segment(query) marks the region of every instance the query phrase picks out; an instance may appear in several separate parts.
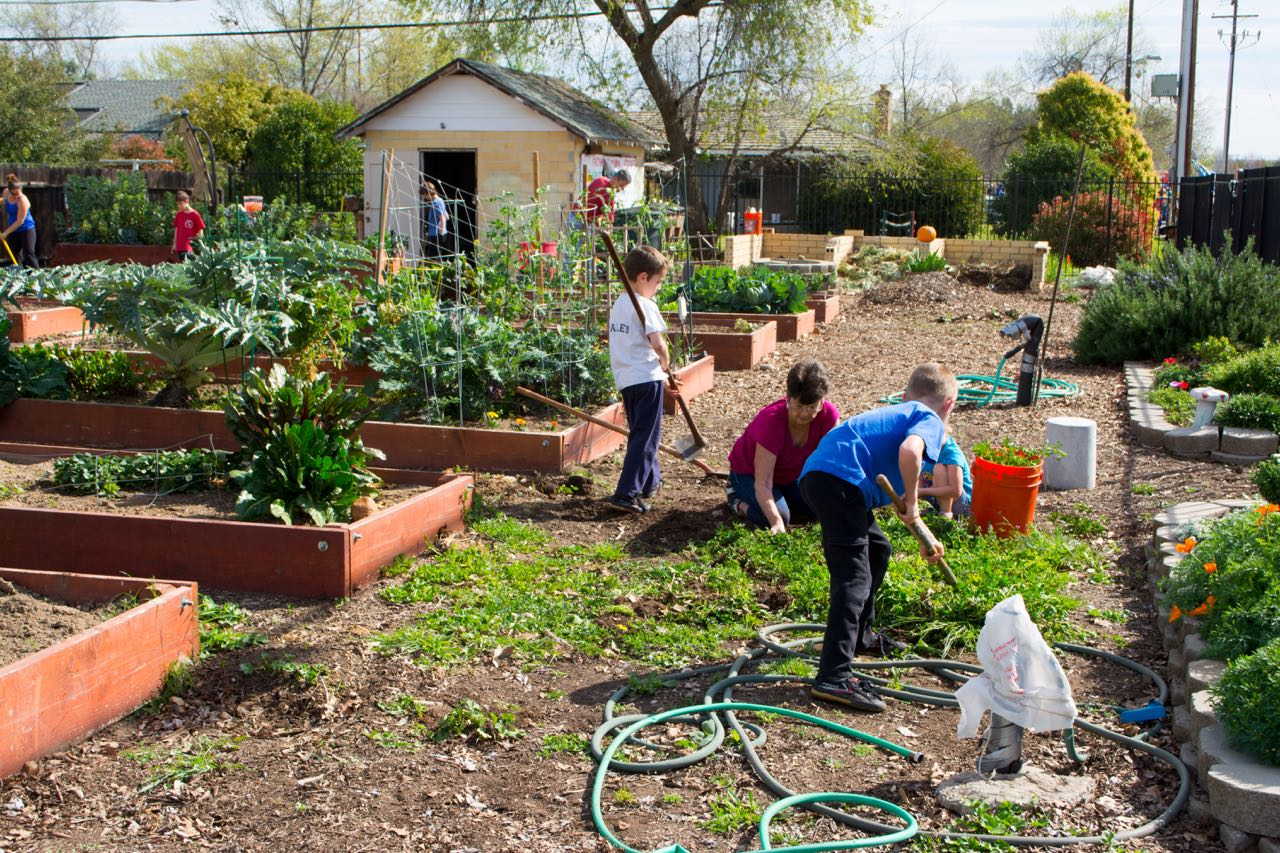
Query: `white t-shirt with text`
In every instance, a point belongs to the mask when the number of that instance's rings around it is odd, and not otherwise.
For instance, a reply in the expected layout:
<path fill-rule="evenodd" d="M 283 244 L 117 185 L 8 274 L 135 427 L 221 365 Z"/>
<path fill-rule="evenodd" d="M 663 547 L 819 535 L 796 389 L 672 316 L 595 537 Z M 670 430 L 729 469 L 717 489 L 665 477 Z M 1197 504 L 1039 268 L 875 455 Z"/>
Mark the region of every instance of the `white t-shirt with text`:
<path fill-rule="evenodd" d="M 647 337 L 647 333 L 666 332 L 667 325 L 656 303 L 651 299 L 637 295 L 637 299 L 644 314 L 644 330 L 637 321 L 637 316 L 628 294 L 624 291 L 615 302 L 611 310 L 609 320 L 609 349 L 611 365 L 617 388 L 621 389 L 641 383 L 665 380 L 666 374 L 661 368 L 658 357 Z"/>

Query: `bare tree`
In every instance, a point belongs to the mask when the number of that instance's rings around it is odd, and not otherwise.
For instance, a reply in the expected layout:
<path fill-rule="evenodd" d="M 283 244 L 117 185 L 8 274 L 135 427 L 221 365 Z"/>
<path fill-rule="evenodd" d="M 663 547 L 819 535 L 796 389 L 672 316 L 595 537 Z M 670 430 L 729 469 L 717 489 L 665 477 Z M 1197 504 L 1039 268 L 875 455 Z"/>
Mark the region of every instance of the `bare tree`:
<path fill-rule="evenodd" d="M 956 107 L 965 99 L 965 88 L 955 64 L 948 58 L 941 55 L 920 33 L 907 28 L 894 40 L 892 48 L 892 60 L 894 81 L 900 114 L 899 129 L 904 130 L 916 130 L 922 121 L 942 111 Z"/>
<path fill-rule="evenodd" d="M 12 35 L 50 40 L 55 37 L 84 36 L 70 41 L 49 41 L 27 42 L 23 46 L 27 55 L 46 59 L 61 64 L 72 79 L 89 79 L 106 70 L 98 53 L 100 41 L 90 36 L 111 34 L 118 31 L 118 22 L 105 6 L 83 4 L 60 6 L 6 6 L 0 14 L 0 21 Z"/>
<path fill-rule="evenodd" d="M 336 94 L 342 83 L 344 70 L 351 77 L 348 56 L 354 57 L 355 33 L 347 28 L 319 32 L 296 32 L 282 35 L 245 37 L 256 56 L 269 71 L 273 82 L 314 95 Z M 347 27 L 358 22 L 362 3 L 357 0 L 235 0 L 221 0 L 219 7 L 223 24 L 229 28 L 307 29 L 321 27 Z"/>
<path fill-rule="evenodd" d="M 1088 13 L 1069 10 L 1056 14 L 1048 27 L 1041 31 L 1036 46 L 1022 57 L 1019 67 L 1038 85 L 1046 85 L 1070 73 L 1084 71 L 1111 88 L 1122 88 L 1124 84 L 1126 52 L 1127 4 L 1121 4 L 1114 8 Z M 1134 56 L 1141 56 L 1151 52 L 1152 45 L 1140 26 L 1135 21 Z"/>

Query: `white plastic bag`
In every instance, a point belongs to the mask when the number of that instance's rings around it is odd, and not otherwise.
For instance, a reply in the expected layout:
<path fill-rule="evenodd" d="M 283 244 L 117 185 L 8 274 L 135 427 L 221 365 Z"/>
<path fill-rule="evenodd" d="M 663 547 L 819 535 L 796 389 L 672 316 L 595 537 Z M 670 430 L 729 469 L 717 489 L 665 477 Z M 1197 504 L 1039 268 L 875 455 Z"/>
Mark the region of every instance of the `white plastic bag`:
<path fill-rule="evenodd" d="M 957 727 L 957 738 L 972 738 L 976 736 L 984 711 L 992 711 L 1032 732 L 1039 732 L 1070 728 L 1077 713 L 1069 683 L 1059 663 L 1028 614 L 1021 595 L 1014 595 L 995 606 L 987 614 L 978 640 L 977 655 L 985 672 L 972 678 L 955 692 L 962 713 Z"/>
<path fill-rule="evenodd" d="M 1107 286 L 1113 284 L 1117 273 L 1115 268 L 1103 266 L 1087 267 L 1079 273 L 1078 284 L 1082 287 L 1091 288 Z"/>

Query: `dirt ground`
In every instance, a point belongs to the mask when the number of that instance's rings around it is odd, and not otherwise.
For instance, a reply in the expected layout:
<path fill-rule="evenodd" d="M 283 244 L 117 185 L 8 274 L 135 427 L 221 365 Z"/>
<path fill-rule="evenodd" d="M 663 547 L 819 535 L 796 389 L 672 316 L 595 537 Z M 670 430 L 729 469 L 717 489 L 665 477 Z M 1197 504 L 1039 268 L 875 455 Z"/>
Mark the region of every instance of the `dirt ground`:
<path fill-rule="evenodd" d="M 369 634 L 408 624 L 416 610 L 383 602 L 374 587 L 342 603 L 320 603 L 205 591 L 245 606 L 270 645 L 217 655 L 201 664 L 181 698 L 159 714 L 131 716 L 0 784 L 0 850 L 174 850 L 182 848 L 245 851 L 602 851 L 584 802 L 593 765 L 576 756 L 539 757 L 539 746 L 549 733 L 590 733 L 600 721 L 604 701 L 637 668 L 620 660 L 571 655 L 550 666 L 524 668 L 499 655 L 468 671 L 432 671 L 371 651 Z M 1079 383 L 1085 394 L 1028 408 L 961 409 L 953 417 L 961 446 L 1007 435 L 1032 443 L 1043 439 L 1046 418 L 1068 414 L 1094 418 L 1098 425 L 1098 488 L 1087 492 L 1041 492 L 1040 516 L 1080 506 L 1104 522 L 1116 553 L 1109 584 L 1076 583 L 1071 590 L 1093 610 L 1129 610 L 1130 620 L 1101 629 L 1099 644 L 1163 671 L 1165 666 L 1141 560 L 1154 512 L 1180 500 L 1247 496 L 1253 491 L 1243 470 L 1175 458 L 1134 445 L 1123 422 L 1124 387 L 1119 369 L 1080 367 L 1069 356 L 1080 304 L 1059 303 L 1049 335 L 1046 375 Z M 901 388 L 914 363 L 938 359 L 962 373 L 991 373 L 1010 342 L 997 334 L 1010 317 L 1050 311 L 1047 295 L 1003 292 L 933 279 L 916 299 L 910 279 L 846 301 L 840 317 L 805 340 L 780 345 L 778 352 L 755 370 L 717 374 L 715 388 L 691 406 L 714 451 L 707 459 L 721 466 L 737 434 L 759 408 L 782 395 L 786 369 L 799 356 L 818 357 L 831 372 L 833 400 L 844 414 L 856 413 Z M 934 829 L 952 820 L 932 799 L 936 782 L 972 766 L 978 747 L 955 739 L 956 711 L 890 701 L 888 712 L 871 718 L 818 705 L 794 684 L 738 692 L 738 696 L 824 715 L 925 752 L 926 760 L 916 765 L 878 753 L 860 757 L 841 740 L 792 724 L 772 722 L 762 757 L 780 780 L 796 789 L 859 791 L 896 800 Z M 708 538 L 727 520 L 722 487 L 693 468 L 664 459 L 665 484 L 649 514 L 620 517 L 602 505 L 619 471 L 620 453 L 572 474 L 583 495 L 563 494 L 567 476 L 479 476 L 478 492 L 486 504 L 533 523 L 563 544 L 617 541 L 634 557 L 662 560 Z M 736 751 L 725 750 L 686 772 L 625 777 L 635 803 L 608 802 L 605 816 L 627 842 L 645 850 L 678 840 L 692 852 L 755 849 L 754 831 L 722 836 L 700 827 L 727 777 L 763 804 L 771 801 Z M 1081 771 L 1053 736 L 1031 736 L 1023 754 L 1050 773 L 1088 773 L 1099 787 L 1088 803 L 1050 821 L 1067 832 L 1116 831 L 1150 820 L 1172 799 L 1177 782 L 1167 766 L 1092 738 L 1082 739 L 1093 756 Z M 518 704 L 524 739 L 492 745 L 429 745 L 417 752 L 383 749 L 366 732 L 387 723 L 376 702 L 401 690 L 425 698 L 436 714 L 467 696 L 485 705 Z M 1115 724 L 1105 705 L 1145 703 L 1150 693 L 1140 679 L 1110 665 L 1074 657 L 1066 662 L 1078 705 L 1089 719 Z M 129 750 L 177 751 L 199 737 L 219 739 L 227 770 L 138 793 L 148 774 Z M 265 650 L 326 666 L 332 675 L 307 689 L 241 671 Z M 1127 849 L 1188 852 L 1221 849 L 1216 832 L 1183 818 L 1153 837 L 1124 844 Z M 635 701 L 643 711 L 691 702 L 706 679 Z M 667 418 L 667 440 L 685 433 L 679 418 Z M 813 832 L 848 837 L 820 820 Z M 1150 484 L 1152 494 L 1134 494 L 1136 484 Z M 1156 743 L 1177 749 L 1163 734 Z"/>
<path fill-rule="evenodd" d="M 100 622 L 112 612 L 112 606 L 108 605 L 81 609 L 49 600 L 0 578 L 0 668 L 25 656 L 41 650 Z"/>

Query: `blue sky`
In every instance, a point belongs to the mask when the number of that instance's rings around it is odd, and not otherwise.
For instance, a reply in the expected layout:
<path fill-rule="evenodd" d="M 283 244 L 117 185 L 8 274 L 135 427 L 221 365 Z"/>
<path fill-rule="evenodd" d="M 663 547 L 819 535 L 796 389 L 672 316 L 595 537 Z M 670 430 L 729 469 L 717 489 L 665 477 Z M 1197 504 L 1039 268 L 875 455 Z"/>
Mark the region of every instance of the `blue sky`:
<path fill-rule="evenodd" d="M 859 45 L 865 60 L 859 63 L 870 81 L 891 79 L 891 51 L 885 44 L 909 24 L 942 57 L 954 63 L 963 78 L 976 83 L 996 68 L 1012 69 L 1020 55 L 1035 41 L 1038 31 L 1050 21 L 1055 9 L 1038 4 L 1035 12 L 1028 12 L 1028 0 L 897 0 L 881 4 L 880 23 Z M 1232 153 L 1280 157 L 1280 52 L 1272 45 L 1280 43 L 1280 6 L 1275 0 L 1242 0 L 1241 11 L 1260 14 L 1246 23 L 1250 29 L 1263 31 L 1262 43 L 1238 54 L 1232 127 Z M 1211 20 L 1211 16 L 1230 10 L 1224 0 L 1200 0 L 1201 21 L 1196 86 L 1212 110 L 1216 149 L 1221 143 L 1227 72 L 1227 50 L 1216 35 L 1223 22 Z M 122 2 L 114 8 L 121 14 L 121 32 L 170 32 L 219 29 L 214 13 L 215 0 L 169 3 Z M 1182 0 L 1136 0 L 1136 19 L 1161 62 L 1151 64 L 1150 73 L 1177 73 Z M 137 56 L 149 42 L 128 41 L 108 43 L 105 53 L 117 62 Z M 1084 12 L 1116 7 L 1112 0 L 1072 0 L 1071 8 Z"/>

